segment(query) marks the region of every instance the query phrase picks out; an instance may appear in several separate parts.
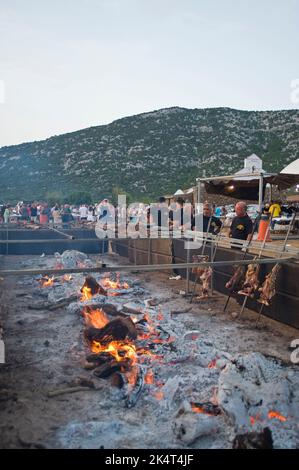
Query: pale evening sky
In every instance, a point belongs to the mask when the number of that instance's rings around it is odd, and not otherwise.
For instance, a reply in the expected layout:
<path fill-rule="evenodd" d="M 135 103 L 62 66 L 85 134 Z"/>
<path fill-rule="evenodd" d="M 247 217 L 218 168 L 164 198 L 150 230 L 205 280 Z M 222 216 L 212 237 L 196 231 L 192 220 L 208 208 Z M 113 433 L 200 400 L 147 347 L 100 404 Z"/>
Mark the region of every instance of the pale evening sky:
<path fill-rule="evenodd" d="M 298 100 L 292 99 L 292 81 L 299 80 L 299 0 L 77 0 L 0 0 L 0 147 L 44 138 L 94 125 L 105 124 L 122 117 L 166 107 L 177 106 L 192 108 L 217 107 L 224 106 L 247 110 L 298 109 Z"/>

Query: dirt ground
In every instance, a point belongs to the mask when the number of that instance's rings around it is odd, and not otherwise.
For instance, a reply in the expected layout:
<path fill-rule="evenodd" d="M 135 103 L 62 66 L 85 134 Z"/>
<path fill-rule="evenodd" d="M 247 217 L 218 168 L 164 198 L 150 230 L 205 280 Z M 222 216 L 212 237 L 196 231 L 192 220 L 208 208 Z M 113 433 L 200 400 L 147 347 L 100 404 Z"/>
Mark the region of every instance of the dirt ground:
<path fill-rule="evenodd" d="M 78 377 L 90 379 L 90 372 L 82 368 L 82 360 L 84 356 L 83 333 L 83 321 L 77 316 L 72 316 L 62 308 L 54 311 L 44 310 L 32 310 L 28 307 L 35 301 L 34 290 L 26 277 L 14 277 L 10 276 L 0 282 L 1 301 L 0 322 L 3 328 L 6 354 L 6 364 L 0 366 L 0 448 L 60 448 L 68 446 L 59 434 L 59 430 L 66 426 L 71 422 L 83 422 L 96 423 L 102 420 L 113 419 L 126 423 L 132 434 L 141 433 L 139 425 L 148 419 L 143 406 L 137 406 L 134 410 L 125 410 L 116 402 L 111 408 L 111 391 L 107 384 L 99 380 L 97 390 L 90 390 L 52 397 L 48 397 L 48 392 L 69 387 L 77 383 Z M 235 318 L 235 313 L 240 311 L 240 306 L 233 299 L 226 313 L 222 312 L 225 297 L 217 293 L 214 299 L 190 305 L 188 300 L 178 292 L 185 289 L 185 281 L 168 280 L 169 275 L 163 272 L 138 274 L 139 278 L 150 293 L 149 297 L 158 299 L 165 315 L 170 315 L 174 311 L 172 318 L 181 325 L 182 334 L 191 330 L 198 330 L 202 337 L 212 341 L 217 347 L 230 353 L 245 353 L 254 351 L 278 358 L 290 364 L 290 344 L 292 340 L 299 337 L 299 331 L 264 317 L 259 329 L 255 327 L 256 313 L 246 310 L 240 320 Z M 20 263 L 33 257 L 3 256 L 0 260 L 1 269 L 10 269 L 20 267 Z M 138 443 L 139 447 L 159 447 L 159 435 L 156 440 L 145 432 L 144 437 Z M 105 263 L 127 264 L 127 260 L 114 256 L 110 258 L 107 254 Z M 120 446 L 124 448 L 133 446 L 129 438 L 123 436 Z M 104 437 L 99 442 L 99 447 L 109 447 L 109 441 Z M 43 266 L 43 260 L 39 257 L 34 257 L 37 266 Z"/>

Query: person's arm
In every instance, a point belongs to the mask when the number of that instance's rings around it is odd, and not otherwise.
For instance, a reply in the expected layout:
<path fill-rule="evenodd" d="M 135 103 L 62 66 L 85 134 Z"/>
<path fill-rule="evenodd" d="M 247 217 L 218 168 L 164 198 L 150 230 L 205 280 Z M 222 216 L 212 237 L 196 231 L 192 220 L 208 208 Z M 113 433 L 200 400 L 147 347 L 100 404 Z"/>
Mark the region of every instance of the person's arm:
<path fill-rule="evenodd" d="M 251 241 L 251 240 L 253 236 L 253 224 L 250 218 L 247 225 L 247 233 L 248 233 L 247 237 L 247 241 Z"/>

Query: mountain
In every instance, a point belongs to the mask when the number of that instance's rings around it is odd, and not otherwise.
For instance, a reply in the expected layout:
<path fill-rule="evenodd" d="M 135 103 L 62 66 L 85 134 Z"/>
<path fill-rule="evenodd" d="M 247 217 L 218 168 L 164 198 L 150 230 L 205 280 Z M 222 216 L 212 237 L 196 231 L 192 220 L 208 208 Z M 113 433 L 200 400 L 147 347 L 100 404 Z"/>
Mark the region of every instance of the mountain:
<path fill-rule="evenodd" d="M 293 160 L 299 157 L 299 110 L 267 111 L 241 111 L 228 108 L 190 109 L 174 107 L 141 114 L 116 120 L 110 124 L 93 127 L 39 141 L 0 148 L 0 200 L 6 201 L 44 198 L 51 193 L 55 192 L 66 197 L 76 191 L 88 191 L 94 199 L 106 196 L 111 197 L 112 190 L 123 189 L 137 200 L 172 193 L 179 188 L 184 188 L 194 185 L 196 177 L 203 175 L 204 170 L 207 176 L 229 174 L 243 167 L 243 159 L 254 152 L 263 159 L 264 169 L 273 172 L 279 171 Z"/>

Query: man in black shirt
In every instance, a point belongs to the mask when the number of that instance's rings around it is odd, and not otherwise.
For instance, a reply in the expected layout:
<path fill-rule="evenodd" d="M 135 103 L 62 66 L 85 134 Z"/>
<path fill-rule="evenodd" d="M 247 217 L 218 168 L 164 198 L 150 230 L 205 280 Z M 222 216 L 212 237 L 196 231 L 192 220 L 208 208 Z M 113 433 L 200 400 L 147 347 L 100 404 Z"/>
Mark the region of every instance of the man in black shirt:
<path fill-rule="evenodd" d="M 245 241 L 250 241 L 252 237 L 252 233 L 253 225 L 251 218 L 247 215 L 247 206 L 245 202 L 241 201 L 236 204 L 235 209 L 236 215 L 233 219 L 230 228 L 229 237 Z"/>
<path fill-rule="evenodd" d="M 200 218 L 202 217 L 202 231 L 204 232 L 208 232 L 214 235 L 218 234 L 221 228 L 222 224 L 222 223 L 219 218 L 216 217 L 212 215 L 212 211 L 210 205 L 205 203 L 203 206 L 203 214 L 197 214 L 193 217 L 192 222 L 192 230 L 201 230 Z"/>

